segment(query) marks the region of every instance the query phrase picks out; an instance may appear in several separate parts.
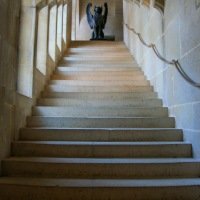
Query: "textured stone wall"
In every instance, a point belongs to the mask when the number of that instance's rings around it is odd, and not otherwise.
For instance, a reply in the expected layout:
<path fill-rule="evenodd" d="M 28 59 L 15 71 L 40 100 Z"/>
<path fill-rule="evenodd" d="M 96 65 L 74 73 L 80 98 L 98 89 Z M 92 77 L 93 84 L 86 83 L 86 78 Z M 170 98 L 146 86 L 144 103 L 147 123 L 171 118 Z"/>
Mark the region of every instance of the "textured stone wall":
<path fill-rule="evenodd" d="M 142 5 L 139 6 L 130 0 L 124 0 L 124 20 L 130 27 L 134 27 L 136 31 L 140 32 L 147 43 L 155 43 L 157 46 L 160 53 L 169 60 L 178 59 L 186 72 L 190 77 L 200 83 L 200 56 L 200 8 L 198 0 L 166 0 L 165 3 L 164 15 L 154 8 L 151 1 L 150 9 Z M 169 107 L 170 115 L 176 117 L 176 127 L 183 129 L 185 140 L 193 143 L 193 152 L 195 157 L 200 157 L 200 89 L 195 88 L 187 83 L 180 75 L 174 67 L 162 63 L 154 54 L 152 50 L 142 46 L 137 37 L 124 26 L 124 41 L 139 64 L 143 69 L 148 78 L 151 82 L 158 94 L 164 101 L 164 105 Z"/>
<path fill-rule="evenodd" d="M 10 154 L 10 143 L 14 136 L 15 125 L 16 95 L 15 91 L 16 91 L 17 66 L 17 53 L 19 25 L 20 0 L 1 0 L 0 3 L 0 159 Z"/>
<path fill-rule="evenodd" d="M 122 40 L 123 38 L 123 28 L 122 24 L 123 18 L 123 11 L 122 13 L 123 4 L 122 0 L 108 0 L 110 1 L 102 0 L 80 0 L 78 3 L 77 8 L 76 29 L 76 40 L 89 40 L 91 37 L 92 30 L 90 28 L 87 21 L 86 12 L 86 7 L 89 2 L 92 2 L 93 6 L 92 5 L 91 12 L 93 13 L 94 8 L 95 4 L 97 6 L 103 6 L 104 9 L 104 3 L 107 2 L 108 4 L 108 14 L 107 23 L 104 32 L 105 35 L 114 35 L 116 38 L 116 40 Z"/>
<path fill-rule="evenodd" d="M 40 2 L 40 0 L 35 1 L 29 0 L 1 0 L 0 3 L 0 160 L 10 155 L 11 145 L 11 141 L 18 139 L 19 129 L 26 126 L 26 117 L 31 115 L 32 106 L 35 105 L 36 100 L 42 91 L 47 80 L 54 69 L 56 63 L 48 55 L 46 60 L 47 68 L 47 73 L 46 75 L 40 72 L 34 64 L 30 76 L 33 77 L 30 81 L 26 76 L 23 82 L 24 89 L 31 90 L 31 95 L 27 95 L 19 92 L 19 78 L 20 73 L 24 73 L 27 75 L 24 67 L 25 72 L 20 71 L 19 57 L 22 56 L 22 65 L 25 61 L 30 62 L 35 59 L 33 55 L 35 41 L 37 41 L 36 32 L 36 28 L 33 24 L 36 15 L 31 15 L 30 10 L 36 8 L 34 4 Z M 68 0 L 67 13 L 67 26 L 68 26 L 66 35 L 67 41 L 63 45 L 63 53 L 71 41 L 71 2 Z M 26 10 L 25 14 L 29 13 L 30 20 L 30 24 L 26 24 L 28 20 L 25 16 L 25 24 L 28 27 L 35 27 L 27 30 L 32 32 L 34 36 L 30 39 L 26 28 L 20 30 L 20 25 L 22 25 L 22 18 L 22 2 Z M 24 44 L 25 45 L 23 36 L 28 40 L 27 44 L 31 44 L 31 50 L 26 45 L 26 55 L 22 55 L 19 53 Z M 22 46 L 20 46 L 20 34 L 22 39 Z M 1 163 L 0 165 L 0 175 L 1 173 Z M 29 67 L 27 64 L 25 67 Z"/>

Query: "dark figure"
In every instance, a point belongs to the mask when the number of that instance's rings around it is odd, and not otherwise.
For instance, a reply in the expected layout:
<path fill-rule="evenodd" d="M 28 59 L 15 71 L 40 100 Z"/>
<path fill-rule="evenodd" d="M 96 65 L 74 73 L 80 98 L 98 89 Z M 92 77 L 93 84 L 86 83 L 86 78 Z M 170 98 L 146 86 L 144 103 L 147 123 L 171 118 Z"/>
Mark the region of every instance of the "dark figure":
<path fill-rule="evenodd" d="M 106 20 L 107 22 L 108 8 L 107 3 L 104 4 L 105 10 L 104 15 L 102 15 L 103 8 L 95 6 L 94 11 L 95 14 L 93 16 L 92 13 L 90 11 L 91 6 L 92 8 L 92 3 L 89 3 L 87 6 L 86 11 L 87 15 L 87 19 L 91 29 L 95 29 L 94 30 L 92 34 L 92 39 L 103 39 L 104 37 L 103 29 L 105 28 Z"/>

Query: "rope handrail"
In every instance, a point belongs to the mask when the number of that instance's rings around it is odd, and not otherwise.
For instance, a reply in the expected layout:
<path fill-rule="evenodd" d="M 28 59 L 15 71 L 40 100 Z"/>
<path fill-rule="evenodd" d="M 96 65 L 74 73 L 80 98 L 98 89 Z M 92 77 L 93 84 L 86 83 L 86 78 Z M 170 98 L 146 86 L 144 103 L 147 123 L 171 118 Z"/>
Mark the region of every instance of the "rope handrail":
<path fill-rule="evenodd" d="M 181 66 L 181 65 L 178 60 L 174 60 L 170 61 L 166 60 L 159 52 L 155 44 L 147 44 L 144 40 L 141 34 L 137 32 L 136 32 L 134 28 L 130 28 L 128 24 L 122 23 L 131 31 L 138 36 L 139 39 L 143 45 L 149 48 L 152 48 L 154 52 L 159 59 L 165 63 L 170 65 L 174 65 L 175 66 L 177 70 L 184 79 L 190 84 L 195 87 L 196 87 L 200 88 L 200 83 L 197 83 L 188 76 L 185 72 Z"/>

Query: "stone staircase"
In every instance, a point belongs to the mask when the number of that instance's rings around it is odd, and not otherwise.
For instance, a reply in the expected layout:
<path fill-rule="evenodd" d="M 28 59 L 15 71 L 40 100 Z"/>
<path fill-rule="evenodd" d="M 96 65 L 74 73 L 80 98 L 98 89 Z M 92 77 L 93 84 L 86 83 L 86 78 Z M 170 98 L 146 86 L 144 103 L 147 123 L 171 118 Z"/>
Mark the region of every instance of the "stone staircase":
<path fill-rule="evenodd" d="M 0 200 L 67 200 L 71 199 L 78 200 L 133 200 L 144 199 L 153 200 L 157 199 L 182 200 L 187 199 L 195 200 L 200 199 L 200 161 L 192 157 L 192 145 L 183 141 L 182 131 L 175 128 L 175 119 L 168 116 L 168 109 L 162 106 L 162 100 L 158 99 L 156 94 L 141 70 L 137 65 L 122 42 L 73 42 L 55 71 L 32 112 L 32 116 L 27 118 L 27 127 L 20 131 L 20 140 L 12 142 L 12 157 L 2 161 L 2 169 L 3 175 L 0 179 Z"/>

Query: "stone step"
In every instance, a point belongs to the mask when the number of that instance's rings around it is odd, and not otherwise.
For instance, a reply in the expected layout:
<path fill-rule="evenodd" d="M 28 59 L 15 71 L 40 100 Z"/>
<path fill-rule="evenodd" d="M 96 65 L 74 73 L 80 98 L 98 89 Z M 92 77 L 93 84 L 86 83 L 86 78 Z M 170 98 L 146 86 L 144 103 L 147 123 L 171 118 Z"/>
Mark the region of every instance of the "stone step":
<path fill-rule="evenodd" d="M 39 100 L 38 98 L 37 105 L 40 106 L 63 106 L 61 107 L 67 106 L 78 107 L 76 106 L 103 108 L 107 108 L 109 107 L 114 108 L 125 107 L 123 108 L 138 107 L 161 107 L 162 105 L 162 100 L 160 99 L 123 99 L 123 101 L 120 99 L 78 99 L 68 98 L 70 99 L 64 98 L 40 98 Z"/>
<path fill-rule="evenodd" d="M 45 87 L 45 91 L 52 92 L 100 92 L 98 93 L 105 92 L 122 92 L 120 93 L 129 92 L 139 92 L 137 91 L 144 92 L 153 92 L 153 87 L 151 86 L 112 86 L 108 87 L 100 86 L 67 86 L 67 87 L 64 85 L 46 85 Z"/>
<path fill-rule="evenodd" d="M 187 143 L 179 142 L 92 142 L 70 141 L 16 141 L 12 143 L 12 156 L 23 157 L 45 157 L 76 158 L 192 158 L 192 149 L 191 144 Z"/>
<path fill-rule="evenodd" d="M 123 159 L 117 159 L 109 158 L 105 159 L 89 158 L 68 158 L 26 157 L 14 157 L 2 160 L 2 166 L 3 176 L 28 177 L 49 178 L 68 178 L 76 179 L 74 178 L 83 179 L 140 179 L 178 178 L 198 178 L 200 175 L 200 160 L 190 159 Z"/>
<path fill-rule="evenodd" d="M 106 41 L 78 41 L 74 42 L 71 42 L 69 48 L 76 48 L 80 50 L 85 49 L 91 49 L 89 50 L 98 49 L 96 50 L 101 49 L 116 49 L 120 48 L 118 49 L 124 48 L 122 49 L 127 49 L 123 42 L 119 41 L 114 41 L 116 42 L 108 41 L 110 42 Z"/>
<path fill-rule="evenodd" d="M 65 55 L 72 54 L 100 54 L 104 53 L 111 54 L 121 54 L 128 53 L 130 56 L 130 53 L 126 47 L 122 46 L 117 46 L 117 48 L 113 48 L 111 45 L 111 47 L 101 48 L 103 47 L 83 48 L 79 48 L 73 47 L 69 47 L 65 53 Z"/>
<path fill-rule="evenodd" d="M 143 75 L 143 72 L 141 70 L 135 71 L 109 71 L 111 72 L 103 71 L 98 71 L 100 72 L 93 71 L 95 72 L 91 71 L 87 72 L 88 71 L 60 71 L 56 70 L 54 73 L 54 75 L 58 75 L 73 76 L 102 76 L 110 77 L 115 76 L 134 76 Z"/>
<path fill-rule="evenodd" d="M 114 60 L 115 59 L 110 60 L 106 59 L 107 60 L 102 60 L 99 62 L 97 62 L 97 61 L 93 59 L 94 60 L 80 60 L 82 61 L 76 60 L 61 60 L 59 66 L 60 64 L 63 65 L 72 66 L 70 65 L 78 66 L 82 65 L 87 66 L 102 66 L 106 67 L 104 66 L 117 66 L 115 67 L 120 66 L 120 67 L 123 66 L 128 66 L 126 65 L 130 66 L 130 65 L 134 66 L 138 66 L 136 62 L 136 61 L 129 59 L 131 60 L 116 60 L 118 59 Z"/>
<path fill-rule="evenodd" d="M 86 62 L 69 61 L 63 61 L 62 59 L 58 65 L 58 67 L 74 67 L 91 68 L 116 68 L 114 69 L 121 68 L 137 68 L 141 69 L 136 62 L 132 61 L 123 62 L 121 61 L 104 61 L 98 62 L 98 63 L 94 61 Z"/>
<path fill-rule="evenodd" d="M 149 108 L 125 108 L 121 107 L 115 108 L 101 108 L 81 107 L 55 107 L 49 106 L 51 107 L 43 106 L 37 106 L 32 108 L 32 115 L 35 116 L 50 116 L 57 117 L 55 116 L 62 117 L 77 117 L 75 116 L 82 117 L 167 117 L 168 115 L 168 109 L 166 108 L 159 107 L 153 108 L 155 107 Z"/>
<path fill-rule="evenodd" d="M 44 117 L 30 116 L 32 117 L 27 117 L 27 127 L 50 127 L 71 128 L 174 128 L 175 126 L 175 119 L 172 117 L 152 118 L 148 117 L 148 118 L 143 117 L 139 118 L 130 118 L 120 118 L 96 117 L 86 117 L 88 118 L 80 117 Z"/>
<path fill-rule="evenodd" d="M 133 60 L 132 56 L 130 54 L 122 55 L 116 55 L 114 54 L 110 55 L 102 54 L 104 55 L 99 54 L 99 55 L 94 54 L 92 55 L 71 55 L 73 56 L 68 55 L 62 58 L 63 61 L 87 61 L 89 62 L 93 60 L 97 62 L 101 62 L 101 60 L 106 61 L 106 60 L 110 60 L 110 61 L 114 60 L 117 61 L 115 60 L 131 61 Z"/>
<path fill-rule="evenodd" d="M 95 58 L 100 58 L 98 59 L 103 60 L 105 58 L 109 58 L 110 60 L 121 57 L 122 59 L 123 60 L 127 58 L 132 58 L 130 59 L 134 60 L 132 55 L 127 51 L 120 48 L 114 51 L 110 51 L 110 49 L 105 50 L 101 49 L 97 50 L 91 50 L 85 51 L 87 50 L 76 52 L 69 52 L 69 51 L 64 54 L 63 59 L 68 58 L 66 57 L 82 58 L 84 57 L 88 59 L 89 60 Z M 119 51 L 122 50 L 121 52 Z"/>
<path fill-rule="evenodd" d="M 72 53 L 80 53 L 81 55 L 85 53 L 87 53 L 87 55 L 93 54 L 98 55 L 102 55 L 102 56 L 106 55 L 119 54 L 121 53 L 121 55 L 125 54 L 125 53 L 129 55 L 130 55 L 130 53 L 126 47 L 120 46 L 119 45 L 115 48 L 111 48 L 114 46 L 108 46 L 104 48 L 101 46 L 96 48 L 92 47 L 93 48 L 87 47 L 89 48 L 85 48 L 81 47 L 83 48 L 70 47 L 66 50 L 64 56 L 69 54 Z"/>
<path fill-rule="evenodd" d="M 101 46 L 106 47 L 111 45 L 116 46 L 116 47 L 120 45 L 121 46 L 122 46 L 126 48 L 123 41 L 108 41 L 104 40 L 98 41 L 92 40 L 94 41 L 89 41 L 75 40 L 77 41 L 73 41 L 70 43 L 70 47 L 77 47 L 75 48 L 87 47 L 87 46 L 92 48 L 93 47 L 97 47 Z"/>
<path fill-rule="evenodd" d="M 73 72 L 77 71 L 90 72 L 102 72 L 100 71 L 107 72 L 105 71 L 110 72 L 114 72 L 118 71 L 123 72 L 125 71 L 130 72 L 141 71 L 141 68 L 137 67 L 124 67 L 126 66 L 122 67 L 121 66 L 117 67 L 113 67 L 109 66 L 106 67 L 102 65 L 103 66 L 97 66 L 99 65 L 89 67 L 79 66 L 61 66 L 61 65 L 57 67 L 56 70 L 61 72 L 64 71 L 62 72 L 75 71 Z"/>
<path fill-rule="evenodd" d="M 50 128 L 52 129 L 44 128 L 24 128 L 20 130 L 20 140 L 35 141 L 91 141 L 127 141 L 125 142 L 137 141 L 183 141 L 183 137 L 182 130 L 178 129 L 171 129 L 167 128 L 163 129 L 156 128 L 152 129 L 141 129 L 143 128 L 138 129 L 134 128 L 135 129 L 115 129 L 117 128 L 109 129 L 82 129 Z"/>
<path fill-rule="evenodd" d="M 34 178 L 13 177 L 9 178 L 0 178 L 0 191 L 1 189 L 0 197 L 1 199 L 12 200 L 31 200 L 35 199 L 52 200 L 68 200 L 72 199 L 91 200 L 97 199 L 98 200 L 133 200 L 133 198 L 139 200 L 146 200 L 148 196 L 148 200 L 163 199 L 163 197 L 168 200 L 178 200 L 176 199 L 187 200 L 191 199 L 194 200 L 199 200 L 200 192 L 199 188 L 200 186 L 200 178 L 180 179 L 155 179 L 151 180 L 147 179 L 140 180 L 136 179 L 132 180 L 128 179 L 94 179 L 56 179 Z"/>
<path fill-rule="evenodd" d="M 108 93 L 102 93 L 104 92 L 98 93 L 99 92 L 88 93 L 80 92 L 82 93 L 72 92 L 48 92 L 45 91 L 41 92 L 41 97 L 44 98 L 62 98 L 73 99 L 77 98 L 84 99 L 97 99 L 101 100 L 105 99 L 109 100 L 120 100 L 120 99 L 124 101 L 128 99 L 140 99 L 141 101 L 147 99 L 156 99 L 157 97 L 157 93 L 155 92 L 137 92 L 131 93 L 133 92 L 115 93 L 112 92 Z"/>
<path fill-rule="evenodd" d="M 5 177 L 0 179 L 0 199 L 13 200 L 34 200 L 38 199 L 47 200 L 69 200 L 73 199 L 90 200 L 133 200 L 133 198 L 139 200 L 147 200 L 145 199 L 152 200 L 158 199 L 175 200 L 179 199 L 182 200 L 199 200 L 200 192 L 199 188 L 200 186 L 200 178 L 160 179 L 144 179 L 142 180 L 134 179 L 133 180 L 127 179 L 61 179 L 30 178 L 24 177 Z"/>
<path fill-rule="evenodd" d="M 145 76 L 141 74 L 140 75 L 136 75 L 124 76 L 123 75 L 109 76 L 109 74 L 102 75 L 98 75 L 98 73 L 95 75 L 90 75 L 86 73 L 85 75 L 82 74 L 81 76 L 77 75 L 70 75 L 58 74 L 54 74 L 51 76 L 51 80 L 88 80 L 93 81 L 91 80 L 98 81 L 98 80 L 101 81 L 142 81 L 146 80 Z"/>
<path fill-rule="evenodd" d="M 130 81 L 99 81 L 81 80 L 52 80 L 47 83 L 50 85 L 55 85 L 72 86 L 103 86 L 107 87 L 118 86 L 129 86 L 127 87 L 134 86 L 150 86 L 150 82 L 145 80 L 140 80 L 134 81 L 136 80 Z"/>
<path fill-rule="evenodd" d="M 91 49 L 93 50 L 89 49 L 83 49 L 71 48 L 69 49 L 65 52 L 64 57 L 71 56 L 83 56 L 87 55 L 94 56 L 103 56 L 101 57 L 108 56 L 117 56 L 121 57 L 129 55 L 130 57 L 130 52 L 126 51 L 128 50 L 123 48 L 118 48 L 114 50 L 111 51 L 110 48 L 106 49 Z M 132 58 L 133 60 L 133 57 Z"/>
<path fill-rule="evenodd" d="M 91 48 L 87 47 L 83 47 L 83 46 L 79 48 L 70 46 L 69 47 L 66 51 L 65 54 L 72 53 L 77 53 L 82 52 L 80 53 L 89 52 L 96 54 L 100 53 L 104 53 L 104 52 L 108 54 L 120 53 L 124 54 L 122 53 L 128 53 L 130 56 L 130 53 L 126 47 L 122 45 L 116 45 L 116 48 L 112 48 L 114 47 L 113 45 L 107 46 L 104 45 L 104 48 L 101 44 L 101 46 L 98 46 L 94 47 L 94 46 Z"/>
<path fill-rule="evenodd" d="M 104 48 L 102 46 L 99 48 L 100 47 L 86 48 L 87 47 L 83 48 L 84 47 L 80 48 L 74 47 L 71 46 L 67 49 L 65 53 L 68 54 L 66 53 L 71 53 L 82 52 L 80 53 L 84 52 L 82 53 L 87 52 L 92 52 L 96 53 L 101 52 L 116 53 L 120 52 L 124 53 L 122 52 L 128 52 L 130 55 L 130 53 L 127 48 L 121 45 L 117 45 L 116 47 L 118 48 L 113 48 L 111 45 L 110 47 L 108 46 Z M 112 47 L 112 52 L 111 50 Z"/>

